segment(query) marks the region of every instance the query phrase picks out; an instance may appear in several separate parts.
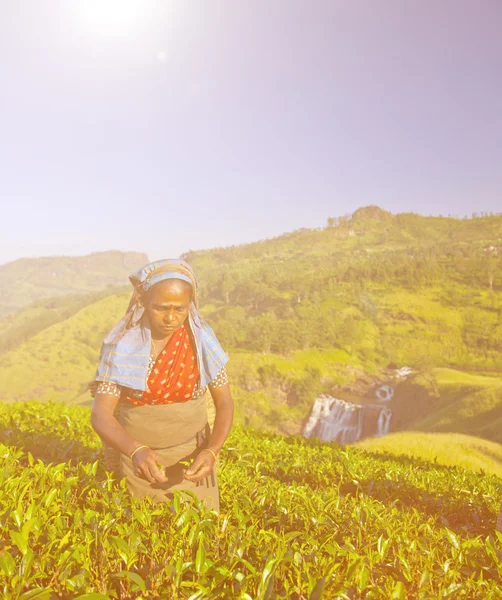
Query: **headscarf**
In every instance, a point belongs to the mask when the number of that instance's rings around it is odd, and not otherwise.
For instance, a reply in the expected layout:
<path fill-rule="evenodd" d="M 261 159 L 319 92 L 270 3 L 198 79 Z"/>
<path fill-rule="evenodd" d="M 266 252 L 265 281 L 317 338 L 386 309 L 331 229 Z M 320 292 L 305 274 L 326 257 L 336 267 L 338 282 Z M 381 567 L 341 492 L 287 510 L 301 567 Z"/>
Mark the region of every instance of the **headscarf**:
<path fill-rule="evenodd" d="M 141 299 L 144 293 L 155 284 L 166 279 L 180 279 L 189 283 L 192 287 L 192 299 L 187 320 L 193 336 L 200 378 L 199 383 L 203 387 L 212 381 L 228 361 L 228 357 L 221 347 L 213 331 L 198 312 L 198 300 L 197 281 L 191 268 L 185 261 L 178 259 L 166 259 L 150 263 L 129 277 L 134 289 L 126 314 L 106 336 L 101 349 L 100 360 L 94 381 L 112 382 L 125 387 L 145 391 L 152 339 L 150 326 Z"/>

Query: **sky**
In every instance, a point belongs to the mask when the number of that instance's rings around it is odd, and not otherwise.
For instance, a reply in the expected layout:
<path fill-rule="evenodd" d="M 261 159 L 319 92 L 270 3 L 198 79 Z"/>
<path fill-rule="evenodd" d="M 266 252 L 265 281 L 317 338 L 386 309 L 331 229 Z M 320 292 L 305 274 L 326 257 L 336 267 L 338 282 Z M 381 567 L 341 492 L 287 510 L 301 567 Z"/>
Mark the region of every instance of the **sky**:
<path fill-rule="evenodd" d="M 327 218 L 346 214 L 373 203 L 393 212 L 462 216 L 481 211 L 502 212 L 502 1 L 491 0 L 2 0 L 0 7 L 0 183 L 1 214 L 0 264 L 27 256 L 76 255 L 113 249 L 144 252 L 153 260 L 189 251 L 261 240 L 303 227 L 323 227 Z"/>

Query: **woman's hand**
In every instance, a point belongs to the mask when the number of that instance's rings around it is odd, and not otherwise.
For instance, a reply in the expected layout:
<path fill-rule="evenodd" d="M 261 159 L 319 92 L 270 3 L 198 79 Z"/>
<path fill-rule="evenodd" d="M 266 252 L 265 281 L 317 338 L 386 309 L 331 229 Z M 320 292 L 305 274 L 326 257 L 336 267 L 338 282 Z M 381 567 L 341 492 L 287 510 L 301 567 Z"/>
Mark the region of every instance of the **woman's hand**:
<path fill-rule="evenodd" d="M 215 459 L 211 451 L 207 449 L 203 449 L 198 455 L 190 467 L 185 471 L 184 478 L 190 481 L 197 482 L 211 475 L 215 463 Z"/>
<path fill-rule="evenodd" d="M 145 447 L 137 451 L 132 458 L 132 463 L 134 474 L 139 477 L 146 479 L 150 483 L 156 483 L 154 482 L 164 483 L 168 481 L 168 479 L 158 466 L 161 462 L 160 458 L 152 449 Z"/>

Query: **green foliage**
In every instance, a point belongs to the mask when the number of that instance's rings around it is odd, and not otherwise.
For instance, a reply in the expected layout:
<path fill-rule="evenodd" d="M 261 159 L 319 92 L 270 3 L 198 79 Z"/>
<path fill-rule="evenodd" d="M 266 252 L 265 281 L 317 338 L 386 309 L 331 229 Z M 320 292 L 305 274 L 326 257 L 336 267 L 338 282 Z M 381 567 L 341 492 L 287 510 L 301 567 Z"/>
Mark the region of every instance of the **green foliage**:
<path fill-rule="evenodd" d="M 313 366 L 308 366 L 303 377 L 295 382 L 293 389 L 295 397 L 294 402 L 299 402 L 305 405 L 311 404 L 315 399 L 321 390 L 321 371 Z"/>
<path fill-rule="evenodd" d="M 220 466 L 221 516 L 177 495 L 172 504 L 158 505 L 133 498 L 103 470 L 96 439 L 89 425 L 88 409 L 50 404 L 26 403 L 22 405 L 4 405 L 0 411 L 0 427 L 9 432 L 6 446 L 0 446 L 0 543 L 0 593 L 5 600 L 36 598 L 56 599 L 167 598 L 215 599 L 226 598 L 323 598 L 327 599 L 456 598 L 479 600 L 499 597 L 501 536 L 492 534 L 500 490 L 500 479 L 428 462 L 291 438 L 278 437 L 236 427 L 223 452 Z M 46 440 L 53 439 L 53 445 L 43 453 Z"/>

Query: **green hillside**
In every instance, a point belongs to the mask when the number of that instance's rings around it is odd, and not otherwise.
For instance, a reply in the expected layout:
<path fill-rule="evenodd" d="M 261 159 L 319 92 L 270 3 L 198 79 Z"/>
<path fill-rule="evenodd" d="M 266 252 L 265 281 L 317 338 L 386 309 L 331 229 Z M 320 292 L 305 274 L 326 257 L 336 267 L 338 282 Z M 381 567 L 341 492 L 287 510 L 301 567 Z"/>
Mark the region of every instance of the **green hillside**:
<path fill-rule="evenodd" d="M 500 599 L 502 535 L 493 532 L 500 499 L 500 478 L 404 457 L 374 454 L 355 447 L 341 447 L 255 432 L 248 428 L 235 428 L 220 457 L 221 516 L 176 497 L 171 505 L 155 505 L 130 498 L 121 485 L 104 472 L 98 440 L 89 426 L 89 410 L 58 404 L 30 403 L 0 406 L 0 432 L 5 445 L 0 445 L 0 544 L 0 595 L 7 600 L 36 598 L 42 600 L 88 600 L 172 598 L 198 600 L 242 599 L 387 600 L 456 598 L 468 600 Z"/>
<path fill-rule="evenodd" d="M 227 346 L 283 354 L 310 348 L 341 348 L 367 365 L 381 366 L 393 361 L 400 365 L 428 361 L 435 366 L 454 366 L 462 369 L 479 368 L 502 369 L 502 216 L 463 220 L 413 215 L 392 215 L 374 206 L 357 211 L 353 216 L 323 230 L 303 230 L 254 244 L 186 254 L 186 258 L 194 266 L 201 282 L 203 297 L 212 309 L 208 314 Z"/>
<path fill-rule="evenodd" d="M 102 299 L 114 294 L 128 292 L 131 286 L 120 286 L 116 287 L 109 287 L 98 292 L 74 294 L 53 298 L 45 298 L 38 300 L 0 320 L 0 355 L 21 345 L 43 330 L 72 316 L 81 309 Z"/>
<path fill-rule="evenodd" d="M 287 434 L 298 434 L 316 395 L 322 391 L 357 402 L 371 401 L 375 384 L 387 382 L 386 366 L 412 366 L 416 373 L 410 380 L 396 384 L 396 394 L 390 405 L 393 411 L 392 430 L 455 431 L 502 442 L 502 275 L 501 262 L 502 216 L 490 216 L 463 220 L 410 214 L 393 215 L 375 207 L 366 207 L 347 217 L 329 220 L 326 229 L 302 230 L 253 244 L 189 253 L 186 257 L 193 265 L 200 281 L 202 310 L 231 356 L 229 368 L 236 404 L 238 422 Z M 4 348 L 0 369 L 2 381 L 0 400 L 56 399 L 71 403 L 88 401 L 85 385 L 92 378 L 102 336 L 122 314 L 127 304 L 127 294 L 63 299 L 55 312 L 49 303 L 31 306 L 0 323 L 0 351 Z"/>
<path fill-rule="evenodd" d="M 404 456 L 416 458 L 442 465 L 446 465 L 496 475 L 502 480 L 502 445 L 475 437 L 462 434 L 445 433 L 399 432 L 376 438 L 369 438 L 356 443 L 356 446 L 373 453 L 380 453 L 389 456 Z"/>
<path fill-rule="evenodd" d="M 74 293 L 81 293 L 102 290 L 107 287 L 126 284 L 129 274 L 145 264 L 148 260 L 146 254 L 133 252 L 107 251 L 109 252 L 98 252 L 85 256 L 70 257 L 66 256 L 57 256 L 37 258 L 23 258 L 0 266 L 0 317 L 4 318 L 13 312 L 43 298 L 53 298 Z"/>
<path fill-rule="evenodd" d="M 94 375 L 103 337 L 127 307 L 129 294 L 106 297 L 80 310 L 73 316 L 42 331 L 17 348 L 4 354 L 0 366 L 0 378 L 3 383 L 0 393 L 0 400 L 6 401 L 19 400 L 28 400 L 38 396 L 42 400 L 61 400 L 69 403 L 89 398 L 85 387 Z"/>

